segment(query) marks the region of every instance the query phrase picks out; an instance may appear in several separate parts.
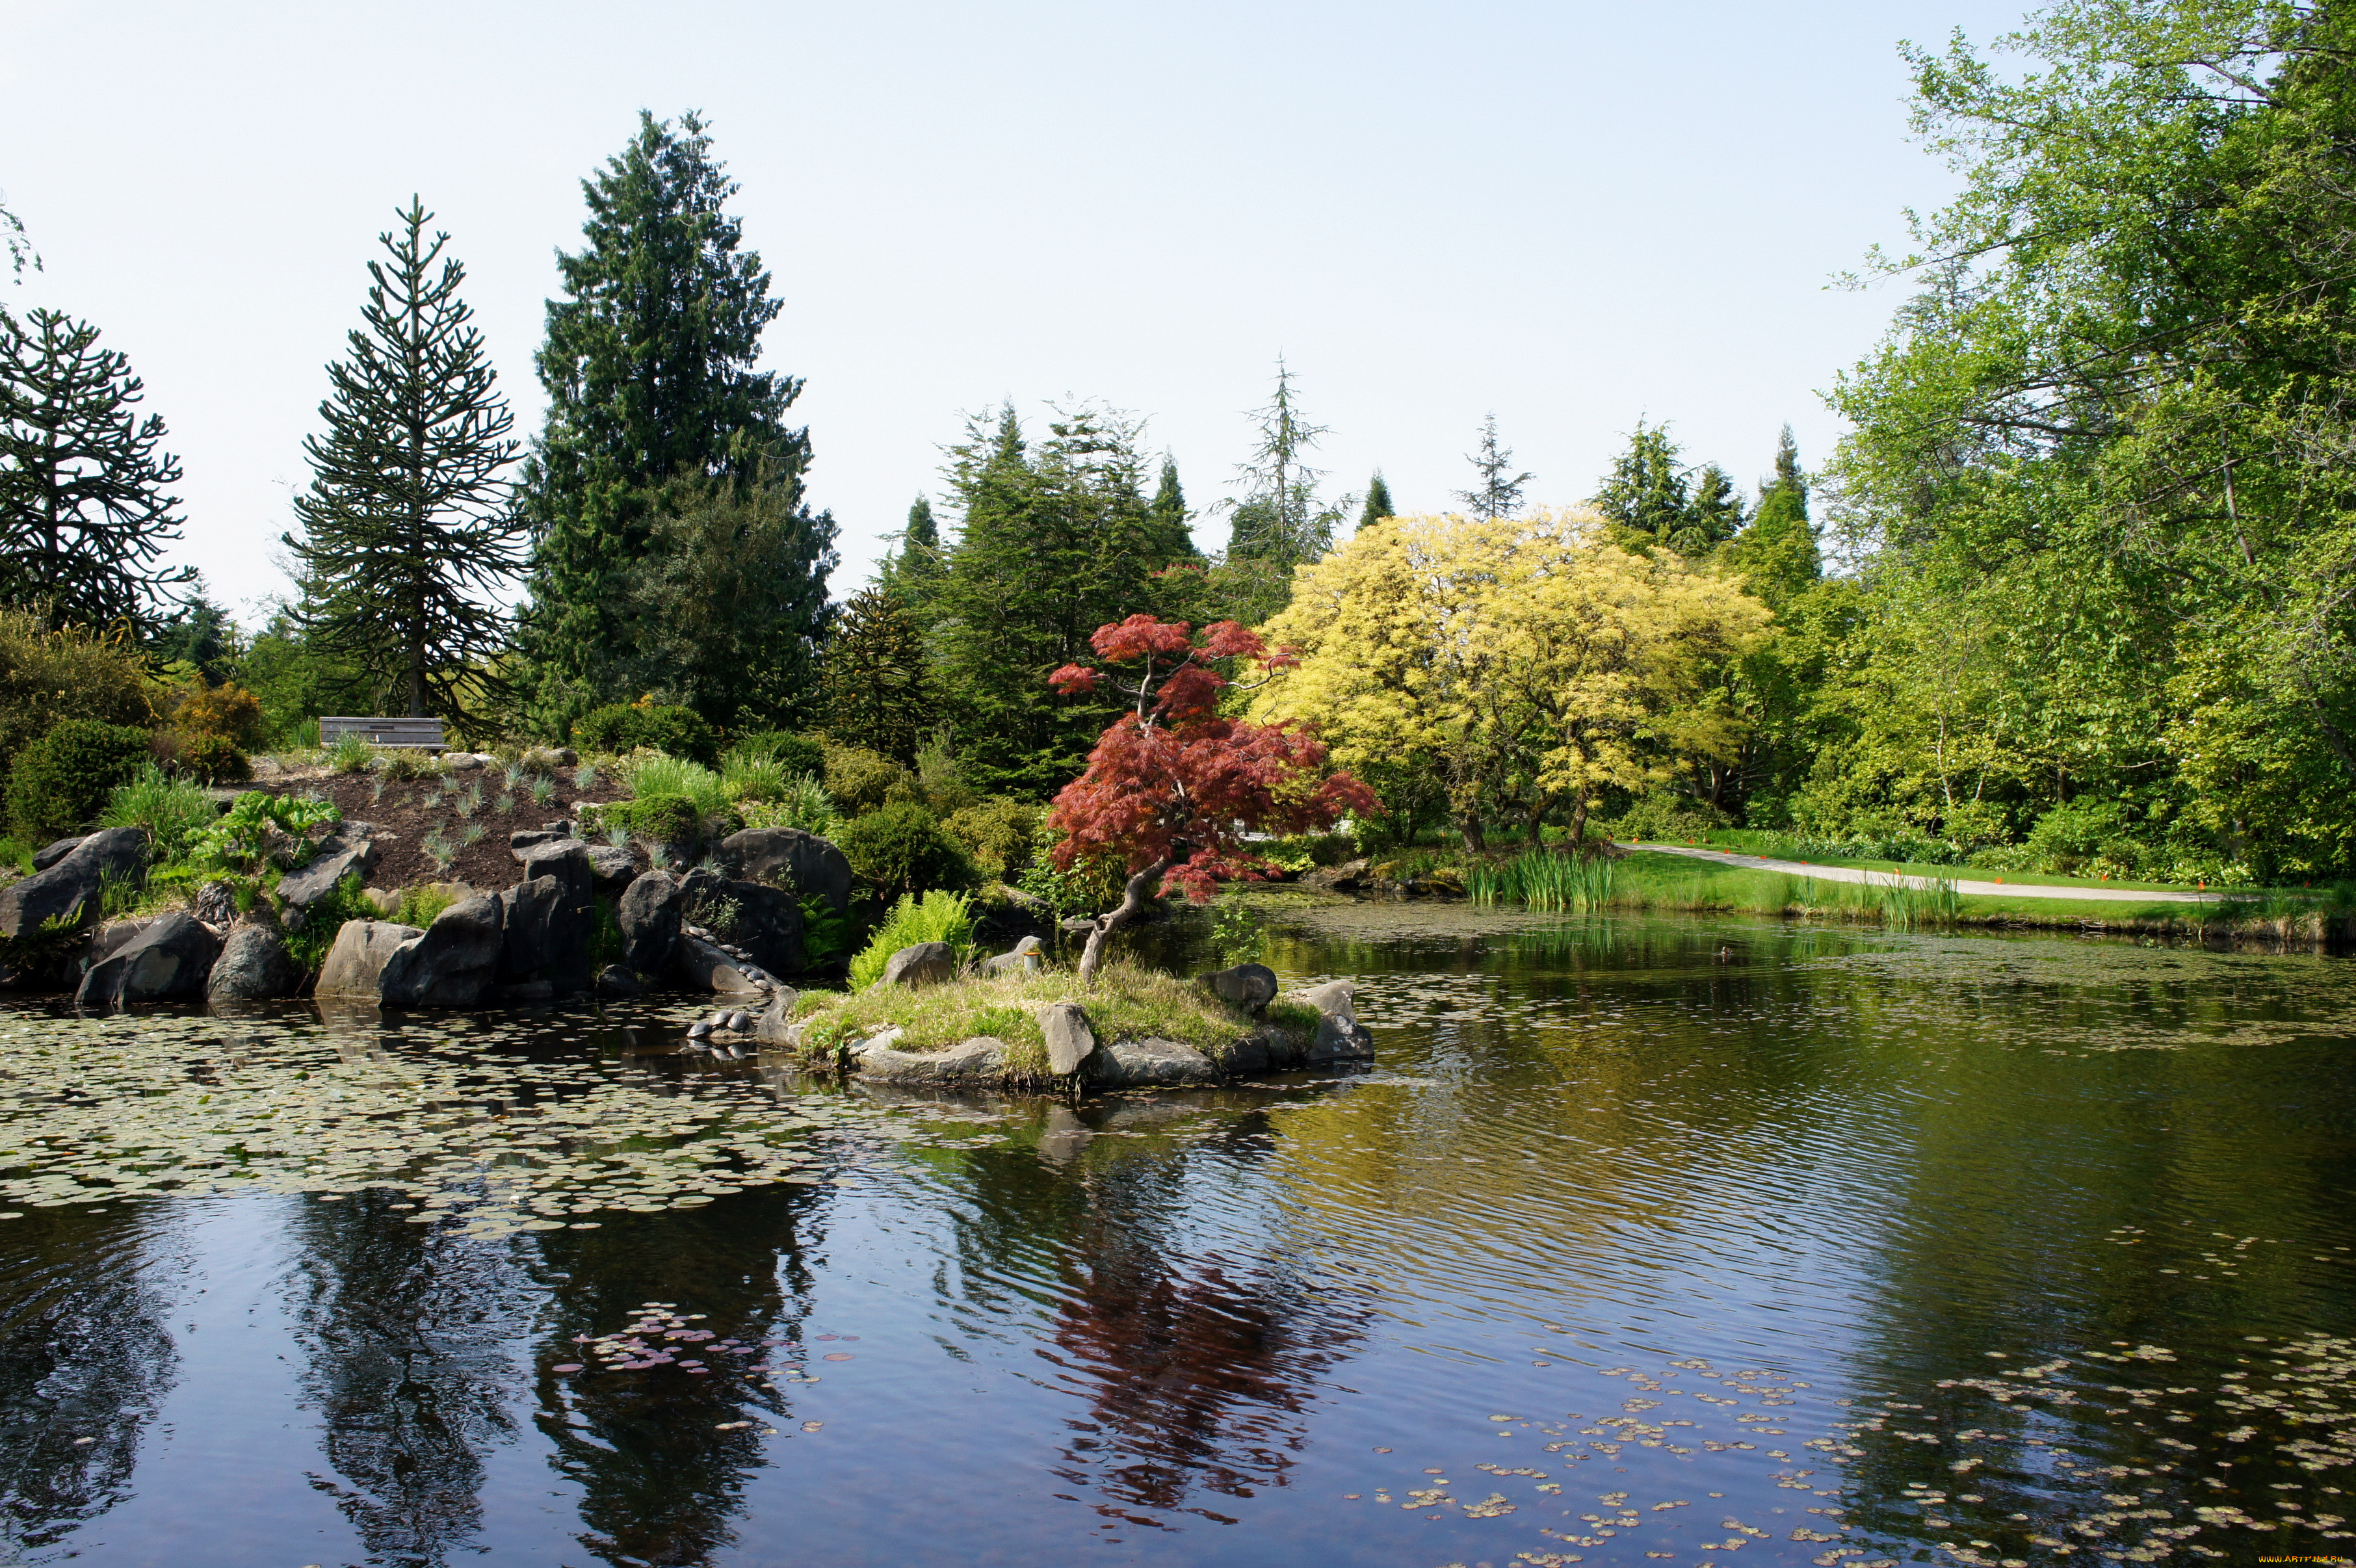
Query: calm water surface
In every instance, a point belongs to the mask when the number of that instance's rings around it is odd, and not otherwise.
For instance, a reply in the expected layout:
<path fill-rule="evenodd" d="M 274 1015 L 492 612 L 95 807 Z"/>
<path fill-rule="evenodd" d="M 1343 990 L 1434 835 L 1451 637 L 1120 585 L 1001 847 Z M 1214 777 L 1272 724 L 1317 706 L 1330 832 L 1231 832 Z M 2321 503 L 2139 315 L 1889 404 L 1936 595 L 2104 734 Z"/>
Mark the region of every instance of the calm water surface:
<path fill-rule="evenodd" d="M 926 1101 L 811 1125 L 806 1180 L 523 1231 L 433 1218 L 396 1188 L 12 1202 L 0 1229 L 0 1563 L 195 1565 L 1151 1563 L 1370 1565 L 2143 1561 L 2342 1555 L 2356 1541 L 2356 1311 L 2351 1310 L 2356 1009 L 2349 961 L 2063 941 L 1895 936 L 1713 922 L 1558 919 L 1361 905 L 1276 915 L 1262 955 L 1290 983 L 1354 974 L 1379 1055 L 1371 1073 L 1211 1093 L 949 1107 Z M 236 1023 L 177 1015 L 91 1025 L 22 1006 L 0 1022 L 69 1032 L 86 1061 L 175 1030 L 192 1064 L 234 1029 L 321 1047 L 320 1085 L 345 1062 L 447 1052 L 454 1029 L 552 1069 L 624 1074 L 669 1094 L 876 1097 L 773 1070 L 666 1057 L 681 1010 L 649 1006 L 402 1027 L 291 1009 Z M 34 1139 L 73 1106 L 74 1081 L 0 1063 L 0 1166 L 64 1157 Z M 639 1339 L 706 1362 L 607 1371 L 578 1341 L 640 1325 L 647 1304 L 713 1341 Z"/>

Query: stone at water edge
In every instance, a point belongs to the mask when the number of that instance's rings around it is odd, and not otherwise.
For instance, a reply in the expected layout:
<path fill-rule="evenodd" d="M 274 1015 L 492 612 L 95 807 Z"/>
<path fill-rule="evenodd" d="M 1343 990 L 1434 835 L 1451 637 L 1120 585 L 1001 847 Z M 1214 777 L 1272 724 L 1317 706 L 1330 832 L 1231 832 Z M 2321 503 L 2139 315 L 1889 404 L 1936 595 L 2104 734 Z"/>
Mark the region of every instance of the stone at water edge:
<path fill-rule="evenodd" d="M 745 829 L 723 839 L 715 854 L 733 877 L 787 886 L 799 897 L 823 897 L 838 914 L 849 912 L 854 875 L 844 852 L 829 841 L 796 828 Z"/>
<path fill-rule="evenodd" d="M 1046 1043 L 1050 1070 L 1058 1077 L 1068 1076 L 1079 1070 L 1096 1050 L 1097 1041 L 1084 1010 L 1075 1003 L 1052 1003 L 1040 1009 L 1037 1018 Z"/>
<path fill-rule="evenodd" d="M 85 972 L 74 1000 L 78 1007 L 111 1007 L 172 1000 L 201 994 L 221 944 L 206 926 L 184 912 L 173 911 L 149 921 L 131 940 Z"/>
<path fill-rule="evenodd" d="M 356 832 L 359 824 L 346 824 L 346 832 L 335 833 L 321 841 L 307 864 L 283 875 L 276 887 L 282 903 L 295 910 L 305 910 L 327 895 L 347 875 L 359 875 L 364 881 L 376 866 L 379 852 L 371 837 L 347 835 Z"/>
<path fill-rule="evenodd" d="M 375 1002 L 378 998 L 380 976 L 387 961 L 403 942 L 424 934 L 421 929 L 385 921 L 348 920 L 340 928 L 321 969 L 314 994 L 320 997 L 344 997 Z"/>
<path fill-rule="evenodd" d="M 287 950 L 282 933 L 271 925 L 242 922 L 233 927 L 212 967 L 207 984 L 207 999 L 215 1002 L 268 1001 L 292 995 L 300 984 L 301 975 Z"/>
<path fill-rule="evenodd" d="M 1355 1026 L 1355 983 L 1346 979 L 1338 979 L 1292 993 L 1291 999 L 1315 1008 L 1323 1015 L 1337 1019 L 1344 1026 Z"/>
<path fill-rule="evenodd" d="M 857 1077 L 866 1080 L 902 1084 L 992 1086 L 1002 1078 L 1005 1069 L 1006 1043 L 993 1036 L 975 1036 L 942 1050 L 916 1053 L 898 1051 L 891 1042 L 900 1036 L 896 1028 L 860 1047 L 856 1051 Z"/>
<path fill-rule="evenodd" d="M 1322 1015 L 1306 1058 L 1307 1062 L 1313 1065 L 1340 1060 L 1371 1058 L 1375 1053 L 1372 1036 L 1366 1030 L 1333 1015 Z"/>
<path fill-rule="evenodd" d="M 51 920 L 67 920 L 80 929 L 96 924 L 102 916 L 102 893 L 105 880 L 135 877 L 147 863 L 148 844 L 145 832 L 136 828 L 118 828 L 88 835 L 51 866 L 0 888 L 0 937 L 15 938 L 38 932 Z"/>
<path fill-rule="evenodd" d="M 643 994 L 644 988 L 635 972 L 621 964 L 609 964 L 598 972 L 594 979 L 594 989 L 598 996 L 612 999 L 630 999 Z"/>
<path fill-rule="evenodd" d="M 610 896 L 619 893 L 633 882 L 638 872 L 634 854 L 628 848 L 608 844 L 594 844 L 589 847 L 588 854 L 597 893 Z"/>
<path fill-rule="evenodd" d="M 750 966 L 731 959 L 714 945 L 701 939 L 681 935 L 678 940 L 673 964 L 674 973 L 691 987 L 719 993 L 751 993 L 760 990 Z"/>
<path fill-rule="evenodd" d="M 652 871 L 633 880 L 620 899 L 616 916 L 625 941 L 620 961 L 629 970 L 642 975 L 660 975 L 670 968 L 681 925 L 680 880 L 665 872 Z"/>
<path fill-rule="evenodd" d="M 798 993 L 791 988 L 780 985 L 776 987 L 760 1014 L 754 1021 L 752 1032 L 763 1044 L 792 1047 L 800 1044 L 793 1025 L 794 1013 L 798 1001 Z"/>
<path fill-rule="evenodd" d="M 898 950 L 887 959 L 879 983 L 905 985 L 910 987 L 946 983 L 955 978 L 957 968 L 956 950 L 947 942 L 933 941 L 916 944 Z"/>
<path fill-rule="evenodd" d="M 402 944 L 386 961 L 380 975 L 380 996 L 385 1005 L 402 1007 L 468 1007 L 478 1002 L 495 977 L 503 951 L 504 903 L 497 896 L 476 895 L 447 906 L 420 937 Z"/>
<path fill-rule="evenodd" d="M 1207 1056 L 1176 1042 L 1156 1038 L 1115 1043 L 1098 1053 L 1091 1071 L 1092 1079 L 1100 1084 L 1129 1087 L 1217 1082 L 1223 1075 Z"/>
<path fill-rule="evenodd" d="M 1256 1017 L 1262 1015 L 1268 1004 L 1277 996 L 1280 983 L 1273 971 L 1258 963 L 1244 963 L 1224 970 L 1200 975 L 1197 980 L 1223 1000 L 1248 1012 Z"/>

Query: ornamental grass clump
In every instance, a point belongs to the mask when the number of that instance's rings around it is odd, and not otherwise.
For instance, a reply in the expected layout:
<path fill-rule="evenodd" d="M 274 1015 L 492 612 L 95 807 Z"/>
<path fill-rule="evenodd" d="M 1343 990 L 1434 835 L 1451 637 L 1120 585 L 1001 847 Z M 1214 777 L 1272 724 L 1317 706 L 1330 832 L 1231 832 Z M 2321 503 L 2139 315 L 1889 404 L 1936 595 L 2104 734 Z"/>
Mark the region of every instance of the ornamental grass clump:
<path fill-rule="evenodd" d="M 732 802 L 721 775 L 696 762 L 660 754 L 648 754 L 627 760 L 617 768 L 620 781 L 634 799 L 646 800 L 659 796 L 678 796 L 691 800 L 699 815 L 712 816 L 725 811 Z"/>
<path fill-rule="evenodd" d="M 101 827 L 137 827 L 146 832 L 152 846 L 151 859 L 158 865 L 182 859 L 195 836 L 220 815 L 219 808 L 202 788 L 186 779 L 171 778 L 151 761 L 129 782 L 114 788 L 99 820 Z"/>

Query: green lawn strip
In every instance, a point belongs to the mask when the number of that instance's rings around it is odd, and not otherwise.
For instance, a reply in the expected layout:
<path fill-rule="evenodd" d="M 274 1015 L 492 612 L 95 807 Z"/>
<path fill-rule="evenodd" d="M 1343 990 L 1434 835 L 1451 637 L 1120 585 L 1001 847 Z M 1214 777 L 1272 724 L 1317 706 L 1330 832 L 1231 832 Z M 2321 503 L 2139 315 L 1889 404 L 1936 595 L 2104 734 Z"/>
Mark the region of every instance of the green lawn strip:
<path fill-rule="evenodd" d="M 2025 885 L 2099 886 L 2131 891 L 2229 892 L 2254 897 L 2278 893 L 2292 896 L 2309 890 L 2199 888 L 2187 885 L 2083 877 L 2037 872 L 1875 860 L 1816 858 L 1801 864 L 1960 880 L 1997 881 L 2000 878 Z M 1784 843 L 1771 834 L 1740 830 L 1721 830 L 1693 846 L 1774 859 L 1799 860 L 1796 854 L 1784 853 Z"/>
<path fill-rule="evenodd" d="M 1803 875 L 1758 870 L 1647 851 L 1633 851 L 1616 864 L 1612 907 L 1625 909 L 1647 908 L 1777 914 L 1798 911 L 1879 919 L 1879 910 L 1865 885 L 1808 878 Z M 1957 914 L 1965 923 L 2059 925 L 2173 923 L 2184 927 L 2247 916 L 2247 908 L 2213 905 L 2012 897 L 1990 895 L 1961 897 Z"/>

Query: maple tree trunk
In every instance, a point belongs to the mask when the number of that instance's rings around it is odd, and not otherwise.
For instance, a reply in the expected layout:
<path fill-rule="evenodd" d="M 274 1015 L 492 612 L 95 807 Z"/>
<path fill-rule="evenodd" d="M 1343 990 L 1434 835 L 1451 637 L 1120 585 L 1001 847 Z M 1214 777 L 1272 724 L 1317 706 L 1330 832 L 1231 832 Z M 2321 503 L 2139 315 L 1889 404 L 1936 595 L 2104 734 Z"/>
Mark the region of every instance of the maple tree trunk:
<path fill-rule="evenodd" d="M 1076 972 L 1082 988 L 1091 988 L 1108 940 L 1118 930 L 1143 912 L 1171 861 L 1164 859 L 1136 873 L 1126 883 L 1122 901 L 1116 908 L 1097 918 L 1091 929 Z"/>

